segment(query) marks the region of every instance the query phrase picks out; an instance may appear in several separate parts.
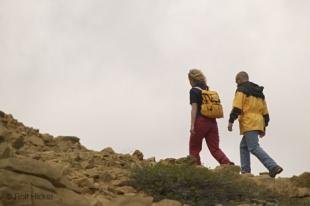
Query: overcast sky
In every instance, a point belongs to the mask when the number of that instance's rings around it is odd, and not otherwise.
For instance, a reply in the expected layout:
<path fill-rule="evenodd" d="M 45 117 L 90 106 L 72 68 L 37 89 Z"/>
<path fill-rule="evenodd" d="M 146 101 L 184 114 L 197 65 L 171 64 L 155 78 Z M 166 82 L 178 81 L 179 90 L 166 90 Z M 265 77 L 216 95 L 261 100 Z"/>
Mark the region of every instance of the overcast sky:
<path fill-rule="evenodd" d="M 264 86 L 270 113 L 271 121 L 261 145 L 284 169 L 282 176 L 298 175 L 304 171 L 310 171 L 310 137 L 309 133 L 310 113 L 310 73 L 309 69 L 310 49 L 310 0 L 273 0 L 269 1 L 253 0 L 215 1 L 207 0 L 45 0 L 0 0 L 0 110 L 11 114 L 26 125 L 39 128 L 41 132 L 55 135 L 74 135 L 79 137 L 82 143 L 90 149 L 97 150 L 110 146 L 117 152 L 130 153 L 137 149 L 141 150 L 147 157 L 155 156 L 157 160 L 170 157 L 178 158 L 188 155 L 190 116 L 189 93 L 190 87 L 187 78 L 189 68 L 201 68 L 206 75 L 209 86 L 219 92 L 224 106 L 225 118 L 218 120 L 222 148 L 232 161 L 239 163 L 239 143 L 241 139 L 236 122 L 233 133 L 229 133 L 226 128 L 235 88 L 234 78 L 236 73 L 241 70 L 247 71 L 252 81 Z M 203 162 L 206 166 L 213 167 L 217 165 L 205 145 L 201 154 Z M 264 167 L 252 155 L 252 166 L 254 173 L 265 171 Z"/>

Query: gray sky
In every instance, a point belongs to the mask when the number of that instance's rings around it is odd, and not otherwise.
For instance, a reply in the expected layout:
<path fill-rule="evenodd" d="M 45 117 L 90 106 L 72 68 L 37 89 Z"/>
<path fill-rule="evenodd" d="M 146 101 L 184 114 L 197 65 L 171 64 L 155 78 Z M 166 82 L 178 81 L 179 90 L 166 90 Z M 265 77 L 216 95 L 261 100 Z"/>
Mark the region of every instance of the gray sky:
<path fill-rule="evenodd" d="M 240 70 L 246 70 L 250 75 L 251 80 L 264 86 L 270 112 L 271 120 L 267 135 L 261 142 L 264 149 L 285 169 L 282 176 L 288 176 L 310 170 L 310 140 L 308 130 L 310 119 L 309 67 L 310 49 L 310 1 L 304 0 L 291 1 L 287 0 L 274 0 L 270 1 L 248 0 L 221 1 L 199 0 L 194 1 L 182 0 L 48 0 L 0 0 L 0 92 L 1 96 L 0 109 L 11 114 L 20 121 L 53 135 L 75 135 L 81 138 L 81 142 L 91 149 L 100 150 L 108 146 L 113 147 L 117 152 L 126 153 L 139 149 L 148 157 L 155 156 L 157 160 L 161 158 L 187 156 L 188 150 L 190 116 L 189 93 L 190 86 L 187 80 L 187 73 L 190 68 L 200 68 L 205 72 L 209 85 L 220 93 L 224 106 L 225 118 L 218 121 L 221 139 L 221 147 L 234 162 L 239 163 L 239 143 L 241 139 L 238 129 L 238 124 L 234 124 L 234 133 L 229 133 L 226 129 L 233 96 L 235 90 L 234 75 Z M 217 164 L 205 146 L 201 154 L 204 164 L 213 168 Z M 251 165 L 255 174 L 266 169 L 253 156 Z"/>

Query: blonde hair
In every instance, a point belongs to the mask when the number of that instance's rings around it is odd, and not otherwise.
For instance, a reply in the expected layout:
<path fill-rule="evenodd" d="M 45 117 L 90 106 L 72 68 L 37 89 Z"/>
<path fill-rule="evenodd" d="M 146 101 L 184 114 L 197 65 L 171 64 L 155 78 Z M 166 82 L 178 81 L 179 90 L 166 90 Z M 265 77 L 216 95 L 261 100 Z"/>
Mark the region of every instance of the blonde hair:
<path fill-rule="evenodd" d="M 197 69 L 190 69 L 189 74 L 188 72 L 188 77 L 189 79 L 193 84 L 202 83 L 206 84 L 206 78 L 202 72 L 201 70 Z"/>

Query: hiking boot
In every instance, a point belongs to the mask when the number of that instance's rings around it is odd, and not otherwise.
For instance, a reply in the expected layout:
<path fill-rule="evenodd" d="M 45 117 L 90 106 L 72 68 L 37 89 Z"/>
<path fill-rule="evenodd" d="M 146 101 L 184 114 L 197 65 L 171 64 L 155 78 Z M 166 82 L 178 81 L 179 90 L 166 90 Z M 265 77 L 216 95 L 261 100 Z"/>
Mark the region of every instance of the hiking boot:
<path fill-rule="evenodd" d="M 234 166 L 236 164 L 234 162 L 230 162 L 227 164 Z"/>
<path fill-rule="evenodd" d="M 273 178 L 275 178 L 276 175 L 281 173 L 283 170 L 283 168 L 279 166 L 277 166 L 275 167 L 269 171 L 269 176 Z"/>

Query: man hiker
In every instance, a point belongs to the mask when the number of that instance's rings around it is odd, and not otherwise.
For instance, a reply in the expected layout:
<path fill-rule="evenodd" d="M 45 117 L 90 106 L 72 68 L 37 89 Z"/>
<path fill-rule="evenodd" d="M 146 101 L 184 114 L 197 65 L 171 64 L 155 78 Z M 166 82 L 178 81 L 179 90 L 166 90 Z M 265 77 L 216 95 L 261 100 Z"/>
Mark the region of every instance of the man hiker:
<path fill-rule="evenodd" d="M 273 177 L 282 172 L 283 168 L 278 165 L 260 146 L 258 136 L 263 137 L 265 136 L 266 128 L 269 122 L 269 116 L 267 106 L 263 92 L 264 88 L 256 84 L 249 81 L 249 77 L 246 72 L 242 71 L 237 74 L 235 80 L 237 84 L 237 88 L 233 102 L 233 108 L 230 114 L 228 129 L 230 131 L 232 131 L 233 124 L 235 120 L 239 117 L 240 134 L 243 135 L 240 145 L 241 173 L 251 173 L 250 157 L 250 153 L 256 156 L 260 161 L 269 171 L 269 175 Z"/>
<path fill-rule="evenodd" d="M 190 84 L 192 87 L 190 91 L 190 103 L 192 108 L 191 111 L 191 122 L 189 148 L 189 153 L 191 157 L 193 157 L 198 165 L 201 165 L 200 157 L 199 154 L 202 148 L 202 143 L 204 139 L 213 157 L 221 164 L 233 164 L 227 157 L 219 147 L 219 134 L 218 129 L 217 122 L 215 118 L 210 118 L 205 116 L 201 114 L 202 96 L 202 90 L 209 90 L 209 87 L 207 86 L 206 79 L 204 75 L 200 70 L 196 69 L 191 69 L 188 74 L 188 77 Z"/>

